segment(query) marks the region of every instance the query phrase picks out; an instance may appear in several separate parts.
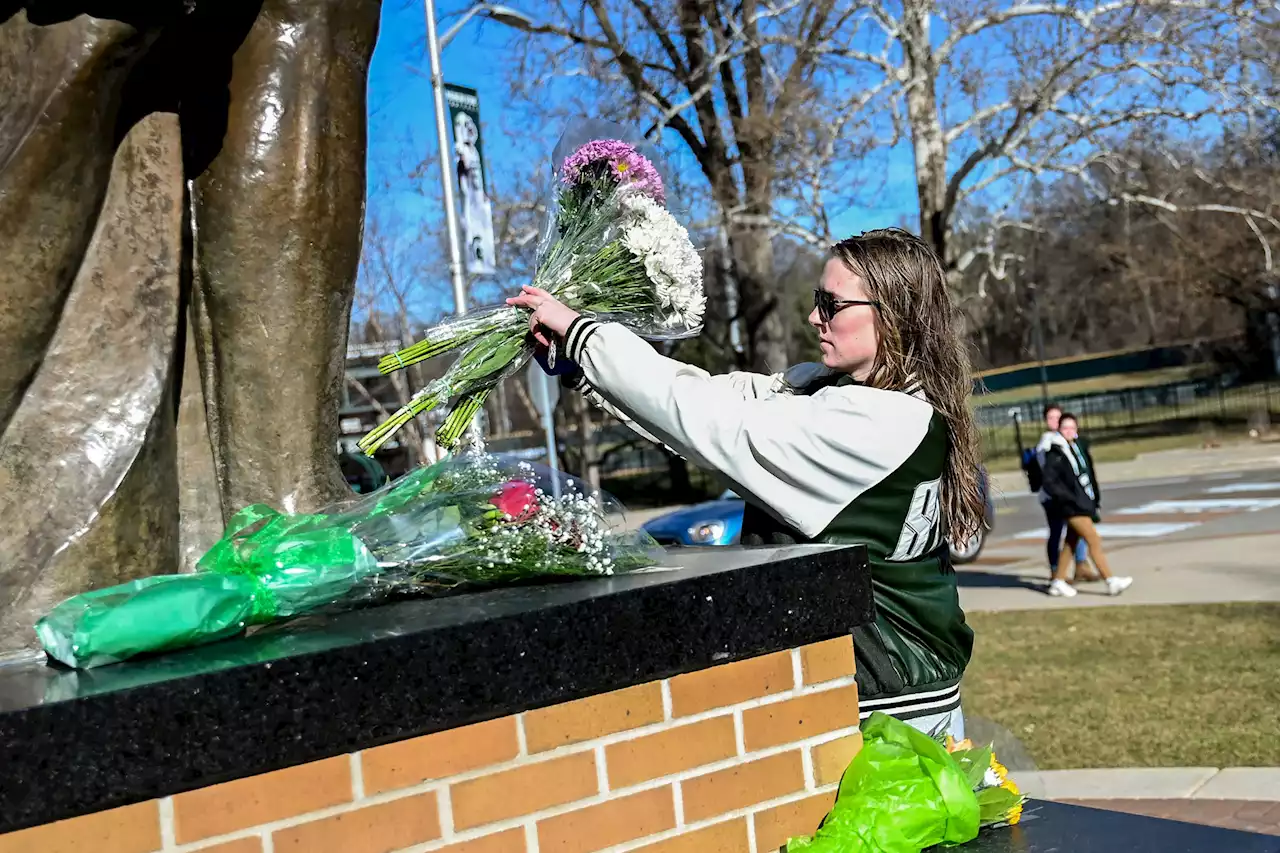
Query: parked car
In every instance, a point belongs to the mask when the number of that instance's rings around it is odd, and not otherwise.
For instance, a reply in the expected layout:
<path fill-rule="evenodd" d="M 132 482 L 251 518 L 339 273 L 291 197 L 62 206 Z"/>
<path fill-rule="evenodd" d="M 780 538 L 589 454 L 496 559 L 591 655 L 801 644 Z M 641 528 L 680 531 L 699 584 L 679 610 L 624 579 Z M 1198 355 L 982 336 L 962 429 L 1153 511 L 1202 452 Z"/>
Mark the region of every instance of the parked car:
<path fill-rule="evenodd" d="M 702 503 L 655 518 L 642 526 L 661 545 L 676 547 L 707 547 L 735 545 L 740 542 L 745 502 L 730 489 L 714 500 Z M 979 468 L 980 484 L 986 503 L 986 527 L 962 546 L 951 545 L 952 562 L 961 565 L 974 562 L 982 551 L 988 534 L 994 523 L 994 508 L 990 493 L 988 476 L 985 469 Z"/>

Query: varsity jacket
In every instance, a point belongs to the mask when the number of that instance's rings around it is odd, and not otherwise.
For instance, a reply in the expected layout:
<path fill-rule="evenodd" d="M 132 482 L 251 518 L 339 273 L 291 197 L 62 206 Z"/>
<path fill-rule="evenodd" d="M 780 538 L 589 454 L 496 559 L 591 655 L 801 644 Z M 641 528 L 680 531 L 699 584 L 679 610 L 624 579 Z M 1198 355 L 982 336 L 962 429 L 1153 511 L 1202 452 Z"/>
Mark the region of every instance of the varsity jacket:
<path fill-rule="evenodd" d="M 945 423 L 919 391 L 904 393 L 869 388 L 819 365 L 805 364 L 774 376 L 738 372 L 719 376 L 665 357 L 624 327 L 579 317 L 565 334 L 566 355 L 580 365 L 587 395 L 640 432 L 700 466 L 723 474 L 746 501 L 743 544 L 864 543 L 868 549 L 876 609 L 875 621 L 853 631 L 861 715 L 879 710 L 904 719 L 952 710 L 960 705 L 959 682 L 971 655 L 973 636 L 960 607 L 941 514 L 940 493 L 948 446 Z"/>
<path fill-rule="evenodd" d="M 1100 488 L 1097 483 L 1093 461 L 1088 448 L 1079 442 L 1072 444 L 1058 434 L 1054 434 L 1044 458 L 1042 490 L 1049 496 L 1051 505 L 1056 506 L 1065 517 L 1084 516 L 1096 519 L 1100 505 Z"/>

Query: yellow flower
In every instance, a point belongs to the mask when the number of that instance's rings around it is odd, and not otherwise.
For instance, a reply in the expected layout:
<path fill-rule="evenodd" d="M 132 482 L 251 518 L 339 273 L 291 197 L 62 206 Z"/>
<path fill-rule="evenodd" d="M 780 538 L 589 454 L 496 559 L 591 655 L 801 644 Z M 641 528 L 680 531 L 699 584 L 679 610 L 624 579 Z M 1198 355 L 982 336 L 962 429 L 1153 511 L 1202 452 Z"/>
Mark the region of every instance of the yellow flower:
<path fill-rule="evenodd" d="M 1006 822 L 1011 825 L 1016 825 L 1020 820 L 1023 809 L 1023 804 L 1020 802 L 1006 814 Z"/>
<path fill-rule="evenodd" d="M 1000 779 L 1002 783 L 1008 782 L 1008 773 L 1007 768 L 998 761 L 993 752 L 990 761 L 991 768 Z"/>
<path fill-rule="evenodd" d="M 1013 794 L 1020 796 L 1021 793 L 1015 782 L 1011 779 L 1005 778 L 1001 785 L 1001 787 L 1009 791 Z"/>

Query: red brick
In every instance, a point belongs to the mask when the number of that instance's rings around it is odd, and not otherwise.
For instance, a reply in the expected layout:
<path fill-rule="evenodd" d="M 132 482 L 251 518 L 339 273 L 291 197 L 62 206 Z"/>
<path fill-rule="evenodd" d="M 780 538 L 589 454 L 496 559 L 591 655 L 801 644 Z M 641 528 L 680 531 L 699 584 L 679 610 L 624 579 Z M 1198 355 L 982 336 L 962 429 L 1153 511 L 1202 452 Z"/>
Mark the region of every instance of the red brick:
<path fill-rule="evenodd" d="M 724 707 L 794 688 L 794 677 L 790 652 L 780 652 L 673 677 L 669 682 L 674 716 L 684 716 L 699 713 L 713 708 Z"/>
<path fill-rule="evenodd" d="M 515 717 L 506 717 L 368 749 L 360 755 L 366 793 L 372 794 L 418 784 L 424 781 L 443 778 L 514 759 L 518 753 L 518 737 Z"/>
<path fill-rule="evenodd" d="M 157 800 L 68 819 L 0 835 L 0 853 L 139 853 L 151 853 L 161 846 L 159 815 Z"/>
<path fill-rule="evenodd" d="M 682 783 L 685 818 L 687 822 L 699 822 L 712 817 L 799 791 L 805 788 L 802 759 L 799 751 L 792 751 L 738 765 L 693 778 Z"/>
<path fill-rule="evenodd" d="M 540 821 L 537 828 L 540 853 L 588 853 L 675 828 L 674 797 L 671 787 L 662 787 L 633 795 L 617 798 Z"/>
<path fill-rule="evenodd" d="M 594 755 L 589 752 L 581 752 L 550 760 L 521 766 L 455 784 L 451 791 L 452 806 L 455 829 L 466 829 L 501 820 L 534 813 L 539 810 L 594 796 L 600 791 Z"/>
<path fill-rule="evenodd" d="M 835 792 L 805 798 L 798 801 L 758 812 L 753 815 L 758 850 L 771 852 L 777 850 L 791 838 L 811 834 L 816 830 L 831 808 L 835 800 Z"/>
<path fill-rule="evenodd" d="M 858 726 L 858 699 L 855 684 L 749 709 L 743 712 L 744 733 L 746 749 L 752 751 L 805 739 L 836 730 Z"/>
<path fill-rule="evenodd" d="M 807 685 L 855 675 L 855 664 L 851 635 L 845 635 L 838 638 L 802 647 L 801 654 L 803 681 Z"/>
<path fill-rule="evenodd" d="M 660 682 L 653 682 L 528 712 L 524 716 L 526 742 L 531 753 L 541 752 L 662 721 L 664 716 Z"/>
<path fill-rule="evenodd" d="M 736 755 L 736 736 L 732 717 L 727 715 L 660 731 L 650 735 L 610 745 L 606 750 L 606 763 L 611 788 L 622 788 L 703 765 L 730 758 Z"/>
<path fill-rule="evenodd" d="M 173 796 L 176 838 L 179 845 L 299 815 L 351 801 L 352 787 L 349 758 L 345 755 L 187 792 Z"/>
<path fill-rule="evenodd" d="M 438 811 L 438 796 L 434 791 L 361 808 L 276 831 L 272 837 L 275 853 L 386 853 L 436 839 L 441 835 Z"/>

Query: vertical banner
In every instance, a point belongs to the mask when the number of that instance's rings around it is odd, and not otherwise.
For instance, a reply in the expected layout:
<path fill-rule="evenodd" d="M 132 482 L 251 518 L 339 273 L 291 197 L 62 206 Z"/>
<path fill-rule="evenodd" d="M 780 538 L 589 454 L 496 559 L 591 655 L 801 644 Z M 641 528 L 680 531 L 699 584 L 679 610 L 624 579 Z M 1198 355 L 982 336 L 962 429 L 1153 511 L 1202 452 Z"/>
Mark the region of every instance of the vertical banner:
<path fill-rule="evenodd" d="M 485 178 L 478 96 L 477 90 L 445 83 L 445 95 L 452 125 L 456 175 L 458 185 L 459 215 L 465 267 L 468 273 L 474 275 L 493 275 L 496 271 L 492 211 Z"/>

